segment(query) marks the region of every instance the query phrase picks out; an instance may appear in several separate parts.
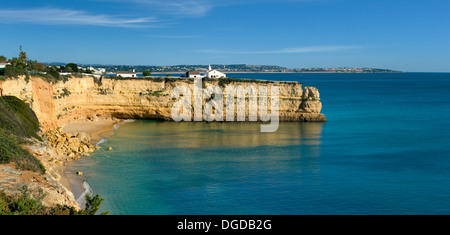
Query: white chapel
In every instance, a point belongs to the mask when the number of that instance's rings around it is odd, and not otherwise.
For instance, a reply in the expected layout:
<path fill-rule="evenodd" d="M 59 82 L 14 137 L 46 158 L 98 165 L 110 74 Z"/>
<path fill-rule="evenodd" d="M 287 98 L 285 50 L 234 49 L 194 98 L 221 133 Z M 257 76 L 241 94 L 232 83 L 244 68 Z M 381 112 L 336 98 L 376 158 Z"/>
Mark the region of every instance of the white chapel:
<path fill-rule="evenodd" d="M 226 78 L 226 74 L 223 73 L 217 70 L 212 70 L 210 65 L 209 64 L 207 74 L 207 78 Z"/>

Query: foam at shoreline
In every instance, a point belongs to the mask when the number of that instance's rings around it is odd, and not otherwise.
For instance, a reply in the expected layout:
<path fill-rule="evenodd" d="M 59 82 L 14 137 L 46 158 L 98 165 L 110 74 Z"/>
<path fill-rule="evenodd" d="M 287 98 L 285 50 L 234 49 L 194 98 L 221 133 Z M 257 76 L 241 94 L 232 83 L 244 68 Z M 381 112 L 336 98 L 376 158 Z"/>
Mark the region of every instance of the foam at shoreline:
<path fill-rule="evenodd" d="M 93 191 L 89 184 L 84 180 L 82 184 L 83 188 L 84 188 L 84 192 L 76 199 L 76 202 L 80 205 L 83 209 L 86 202 L 85 198 L 87 194 L 91 196 L 93 193 Z"/>
<path fill-rule="evenodd" d="M 94 146 L 98 146 L 108 141 L 107 139 L 102 139 Z"/>

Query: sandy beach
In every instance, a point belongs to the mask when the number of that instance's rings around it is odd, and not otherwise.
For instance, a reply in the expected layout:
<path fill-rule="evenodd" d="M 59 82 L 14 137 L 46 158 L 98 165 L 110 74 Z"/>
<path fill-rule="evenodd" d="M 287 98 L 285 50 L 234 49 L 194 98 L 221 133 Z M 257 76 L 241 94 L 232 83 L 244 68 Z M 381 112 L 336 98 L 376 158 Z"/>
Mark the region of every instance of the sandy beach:
<path fill-rule="evenodd" d="M 84 120 L 77 120 L 66 124 L 62 127 L 64 132 L 71 133 L 79 133 L 83 132 L 89 134 L 91 139 L 90 144 L 95 145 L 100 141 L 105 138 L 109 137 L 113 133 L 115 129 L 114 125 L 119 124 L 122 120 L 110 119 L 101 119 L 96 121 Z"/>
<path fill-rule="evenodd" d="M 119 125 L 126 123 L 122 120 L 112 119 L 100 119 L 95 121 L 87 120 L 77 120 L 66 124 L 62 127 L 64 132 L 69 133 L 74 133 L 74 134 L 83 132 L 89 134 L 90 138 L 91 138 L 90 143 L 95 146 L 103 139 L 105 139 L 112 135 Z M 75 199 L 83 206 L 80 202 L 82 202 L 84 198 L 79 199 L 87 189 L 83 185 L 84 177 L 77 174 L 77 169 L 73 169 L 73 162 L 66 162 L 65 164 L 59 167 L 58 172 L 61 172 L 60 177 L 61 175 L 60 183 L 74 194 Z"/>

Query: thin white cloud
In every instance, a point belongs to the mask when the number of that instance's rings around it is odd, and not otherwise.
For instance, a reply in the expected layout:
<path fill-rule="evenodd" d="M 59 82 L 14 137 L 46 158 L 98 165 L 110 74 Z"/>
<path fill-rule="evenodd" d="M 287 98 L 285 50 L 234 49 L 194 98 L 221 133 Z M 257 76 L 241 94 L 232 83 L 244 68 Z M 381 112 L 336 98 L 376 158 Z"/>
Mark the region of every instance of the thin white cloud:
<path fill-rule="evenodd" d="M 0 10 L 0 23 L 14 24 L 19 23 L 44 24 L 55 25 L 85 25 L 98 26 L 121 27 L 158 27 L 162 22 L 153 17 L 129 18 L 129 17 L 100 14 L 98 15 L 82 11 L 51 8 L 36 8 L 38 9 L 12 10 Z"/>
<path fill-rule="evenodd" d="M 125 3 L 129 4 L 130 3 L 138 4 L 145 7 L 149 7 L 153 11 L 157 11 L 162 12 L 166 14 L 184 17 L 198 17 L 206 15 L 208 12 L 216 6 L 215 0 L 96 0 L 99 1 Z"/>
<path fill-rule="evenodd" d="M 314 47 L 303 47 L 289 48 L 277 50 L 254 51 L 243 51 L 221 50 L 216 50 L 212 49 L 206 50 L 196 50 L 195 52 L 201 53 L 214 54 L 283 54 L 306 53 L 312 53 L 327 52 L 346 51 L 344 50 L 359 49 L 363 47 L 359 46 L 316 46 Z"/>
<path fill-rule="evenodd" d="M 301 2 L 320 1 L 318 0 L 95 0 L 98 1 L 112 2 L 123 3 L 131 3 L 138 4 L 145 7 L 149 7 L 149 9 L 159 11 L 168 14 L 181 17 L 201 17 L 206 15 L 212 10 L 223 7 L 241 5 L 247 5 L 264 4 L 262 3 L 271 4 L 278 4 L 284 2 Z"/>
<path fill-rule="evenodd" d="M 178 13 L 184 14 L 187 16 L 191 15 L 194 16 L 202 16 L 204 15 L 214 7 L 210 4 L 211 3 L 205 1 L 191 0 L 185 0 L 183 1 L 176 1 L 168 3 L 166 3 L 168 7 L 172 10 L 176 9 L 175 13 L 179 14 Z"/>

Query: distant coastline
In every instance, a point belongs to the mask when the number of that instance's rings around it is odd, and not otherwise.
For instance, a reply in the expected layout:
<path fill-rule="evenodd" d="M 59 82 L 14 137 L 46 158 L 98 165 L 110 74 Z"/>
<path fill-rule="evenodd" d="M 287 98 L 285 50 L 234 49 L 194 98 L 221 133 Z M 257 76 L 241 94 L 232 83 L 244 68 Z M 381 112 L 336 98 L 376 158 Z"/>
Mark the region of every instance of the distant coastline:
<path fill-rule="evenodd" d="M 344 67 L 324 68 L 289 68 L 273 65 L 260 65 L 238 64 L 221 65 L 217 64 L 210 64 L 211 68 L 226 73 L 402 73 L 404 72 L 389 69 L 377 68 L 368 68 L 364 67 L 360 68 Z M 95 69 L 100 69 L 108 73 L 112 73 L 120 71 L 131 71 L 142 72 L 147 71 L 153 74 L 181 73 L 185 73 L 188 71 L 206 72 L 209 65 L 169 65 L 165 66 L 147 65 L 119 65 L 85 64 L 77 64 L 80 66 Z M 50 67 L 54 65 L 59 66 L 65 65 L 65 63 L 44 63 Z"/>
<path fill-rule="evenodd" d="M 333 73 L 340 74 L 359 74 L 378 73 L 408 73 L 406 72 L 399 71 L 381 72 L 347 72 L 327 71 L 306 71 L 302 72 L 288 71 L 283 72 L 279 71 L 272 72 L 262 71 L 225 71 L 225 72 L 230 74 L 243 73 L 250 73 L 248 74 L 255 73 L 261 73 L 274 74 L 281 73 L 285 74 L 292 73 L 325 73 L 329 74 Z M 169 71 L 165 72 L 152 72 L 152 74 L 183 74 L 186 72 L 178 71 Z"/>

